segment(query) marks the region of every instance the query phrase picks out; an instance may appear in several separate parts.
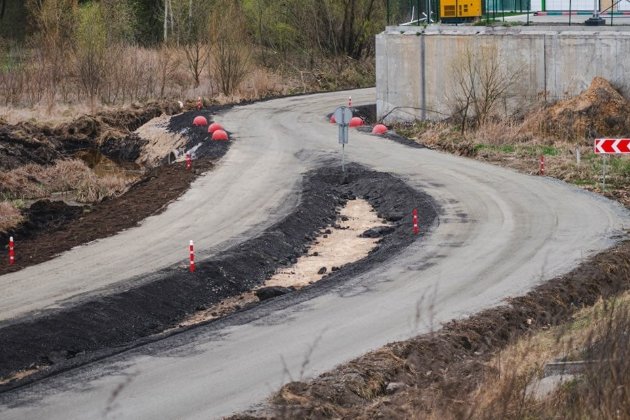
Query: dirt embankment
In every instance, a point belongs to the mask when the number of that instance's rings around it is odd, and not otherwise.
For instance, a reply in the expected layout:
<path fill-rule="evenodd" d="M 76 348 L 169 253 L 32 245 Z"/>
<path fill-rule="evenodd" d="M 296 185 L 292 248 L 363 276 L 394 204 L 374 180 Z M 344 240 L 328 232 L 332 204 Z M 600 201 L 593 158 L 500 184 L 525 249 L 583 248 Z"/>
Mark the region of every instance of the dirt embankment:
<path fill-rule="evenodd" d="M 531 332 L 564 322 L 579 308 L 594 304 L 600 296 L 608 297 L 630 288 L 630 243 L 626 242 L 609 252 L 596 256 L 571 272 L 538 287 L 524 296 L 511 299 L 507 305 L 483 311 L 467 319 L 451 321 L 438 331 L 401 342 L 393 343 L 350 362 L 309 382 L 293 382 L 286 385 L 272 397 L 268 407 L 259 414 L 234 415 L 233 419 L 274 418 L 334 418 L 357 419 L 388 418 L 423 418 L 440 411 L 454 413 L 456 418 L 470 418 L 475 408 L 465 404 L 463 396 L 475 390 L 489 368 L 486 362 L 509 343 Z"/>
<path fill-rule="evenodd" d="M 10 170 L 28 164 L 48 165 L 59 159 L 69 158 L 79 150 L 96 149 L 114 160 L 133 161 L 137 158 L 145 142 L 133 132 L 148 121 L 164 113 L 173 114 L 180 111 L 177 103 L 152 103 L 145 106 L 123 110 L 102 112 L 93 116 L 85 115 L 70 122 L 53 127 L 25 122 L 14 125 L 0 123 L 0 170 Z"/>
<path fill-rule="evenodd" d="M 588 89 L 575 97 L 559 101 L 532 114 L 527 116 L 520 130 L 524 132 L 531 132 L 534 136 L 547 139 L 576 142 L 602 137 L 628 136 L 630 132 L 630 102 L 619 93 L 607 80 L 600 77 L 595 77 Z"/>
<path fill-rule="evenodd" d="M 0 233 L 0 243 L 5 249 L 9 236 L 13 236 L 16 242 L 16 265 L 0 264 L 0 274 L 19 270 L 30 265 L 41 263 L 75 246 L 112 235 L 123 230 L 137 225 L 141 220 L 160 211 L 186 191 L 195 178 L 213 167 L 215 161 L 225 154 L 229 148 L 230 142 L 208 142 L 207 127 L 192 127 L 192 121 L 196 115 L 203 115 L 209 119 L 214 113 L 226 107 L 211 108 L 186 112 L 172 117 L 166 128 L 172 133 L 181 134 L 185 139 L 184 149 L 202 143 L 191 171 L 186 170 L 184 163 L 157 166 L 131 185 L 126 193 L 118 197 L 106 199 L 101 202 L 86 206 L 69 205 L 61 201 L 42 200 L 23 210 L 22 214 L 24 221 L 14 228 Z M 143 112 L 136 118 L 127 117 L 118 119 L 126 128 L 135 129 L 150 116 L 162 111 L 156 107 L 149 111 Z M 124 138 L 117 146 L 121 151 L 117 156 L 135 160 L 140 152 L 135 152 L 135 147 L 130 148 L 125 145 Z M 75 126 L 74 133 L 81 131 L 85 142 L 90 142 L 91 136 L 98 132 L 98 127 L 84 130 L 75 127 L 84 127 L 82 123 Z M 67 149 L 53 149 L 53 153 L 63 155 Z M 44 141 L 56 142 L 55 136 L 49 138 L 44 136 Z M 49 150 L 44 144 L 43 149 Z M 91 127 L 95 124 L 86 124 Z M 90 121 L 96 121 L 90 117 Z"/>
<path fill-rule="evenodd" d="M 347 183 L 340 183 L 341 176 L 340 169 L 320 169 L 307 175 L 303 184 L 303 195 L 295 211 L 258 237 L 223 252 L 208 260 L 198 262 L 196 273 L 189 273 L 185 268 L 175 267 L 156 273 L 156 280 L 115 295 L 97 298 L 74 307 L 42 314 L 9 324 L 0 329 L 0 351 L 4 356 L 0 361 L 0 377 L 36 367 L 48 367 L 39 374 L 44 375 L 51 371 L 87 361 L 96 354 L 110 353 L 131 346 L 139 340 L 171 328 L 197 311 L 201 311 L 225 298 L 244 292 L 262 284 L 280 268 L 295 263 L 298 257 L 306 253 L 310 243 L 321 229 L 335 221 L 339 207 L 353 197 L 363 197 L 376 209 L 378 216 L 394 224 L 392 232 L 383 237 L 377 249 L 364 259 L 331 273 L 314 287 L 324 288 L 386 260 L 419 237 L 411 234 L 411 208 L 418 207 L 422 226 L 431 226 L 437 215 L 435 206 L 429 197 L 407 186 L 403 181 L 388 174 L 371 172 L 356 166 L 350 166 Z M 15 386 L 14 382 L 4 388 Z"/>

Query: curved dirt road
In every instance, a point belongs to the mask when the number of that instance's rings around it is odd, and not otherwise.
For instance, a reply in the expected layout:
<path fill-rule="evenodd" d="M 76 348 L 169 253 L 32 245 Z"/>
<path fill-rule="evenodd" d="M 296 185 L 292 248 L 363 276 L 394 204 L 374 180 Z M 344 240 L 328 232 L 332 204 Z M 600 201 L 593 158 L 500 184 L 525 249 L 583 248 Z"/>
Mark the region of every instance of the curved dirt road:
<path fill-rule="evenodd" d="M 423 149 L 414 149 L 351 130 L 347 159 L 380 170 L 398 174 L 410 184 L 431 194 L 442 208 L 440 220 L 426 240 L 416 242 L 386 264 L 336 287 L 328 294 L 305 293 L 306 297 L 286 296 L 242 314 L 168 338 L 0 396 L 0 412 L 4 419 L 128 418 L 133 419 L 176 418 L 215 418 L 260 402 L 285 381 L 318 374 L 367 351 L 394 340 L 407 338 L 442 322 L 498 303 L 507 296 L 520 294 L 544 280 L 567 271 L 587 256 L 609 247 L 630 223 L 628 213 L 619 205 L 551 179 L 529 176 L 477 162 Z M 340 159 L 336 127 L 326 123 L 322 116 L 347 100 L 346 92 L 274 100 L 237 108 L 217 118 L 239 138 L 217 169 L 197 181 L 189 192 L 164 213 L 120 235 L 74 250 L 56 260 L 0 278 L 0 287 L 37 279 L 42 288 L 31 290 L 28 299 L 16 291 L 24 304 L 3 296 L 0 303 L 2 320 L 42 308 L 78 294 L 134 280 L 130 278 L 177 261 L 168 245 L 161 243 L 168 237 L 184 244 L 194 234 L 206 255 L 260 231 L 289 211 L 296 200 L 296 187 L 303 172 L 330 159 Z M 68 265 L 78 256 L 92 262 L 94 279 L 74 273 Z M 351 92 L 355 103 L 374 103 L 373 89 Z M 134 263 L 111 266 L 112 258 L 123 258 L 132 253 Z M 144 243 L 133 251 L 118 249 L 122 243 Z M 69 276 L 79 284 L 75 290 L 61 285 Z"/>

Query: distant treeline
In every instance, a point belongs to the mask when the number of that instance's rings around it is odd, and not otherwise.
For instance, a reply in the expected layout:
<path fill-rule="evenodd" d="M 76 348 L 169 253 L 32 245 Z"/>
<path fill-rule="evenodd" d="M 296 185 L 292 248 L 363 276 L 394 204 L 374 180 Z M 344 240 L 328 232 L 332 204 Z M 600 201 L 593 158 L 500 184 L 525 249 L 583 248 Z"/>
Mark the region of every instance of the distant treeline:
<path fill-rule="evenodd" d="M 252 41 L 279 51 L 290 49 L 315 49 L 330 54 L 344 54 L 354 58 L 373 54 L 373 35 L 383 29 L 386 23 L 388 3 L 390 8 L 390 16 L 397 16 L 400 11 L 409 7 L 409 0 L 228 0 L 240 9 L 246 19 L 246 30 Z M 126 35 L 131 35 L 128 40 L 142 46 L 154 46 L 170 39 L 185 43 L 201 20 L 206 20 L 216 9 L 225 7 L 226 0 L 4 0 L 0 0 L 0 37 L 11 40 L 22 41 L 37 33 L 41 28 L 41 19 L 37 16 L 38 11 L 51 6 L 67 13 L 72 13 L 73 9 L 99 4 L 106 10 L 124 10 L 126 14 L 115 14 L 119 18 L 125 18 Z"/>
<path fill-rule="evenodd" d="M 395 16 L 398 8 L 402 11 L 409 0 L 219 0 L 0 0 L 0 103 L 31 105 L 44 102 L 51 106 L 56 102 L 118 103 L 162 97 L 183 97 L 200 94 L 212 97 L 218 94 L 254 97 L 280 93 L 360 87 L 374 84 L 374 36 L 385 28 L 388 16 Z"/>

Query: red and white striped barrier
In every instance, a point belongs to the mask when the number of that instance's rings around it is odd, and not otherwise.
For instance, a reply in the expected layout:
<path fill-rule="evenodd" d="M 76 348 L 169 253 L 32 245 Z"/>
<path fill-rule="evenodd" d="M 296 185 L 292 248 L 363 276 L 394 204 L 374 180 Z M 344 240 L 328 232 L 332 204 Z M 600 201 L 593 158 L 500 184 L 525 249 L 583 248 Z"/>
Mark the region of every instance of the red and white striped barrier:
<path fill-rule="evenodd" d="M 192 168 L 192 159 L 190 153 L 186 153 L 186 169 L 189 170 Z"/>
<path fill-rule="evenodd" d="M 351 108 L 352 106 L 352 100 L 351 96 L 349 96 L 348 103 L 348 107 Z"/>
<path fill-rule="evenodd" d="M 190 268 L 190 272 L 194 272 L 195 270 L 195 266 L 194 249 L 194 245 L 193 240 L 191 240 L 189 246 L 189 254 Z"/>
<path fill-rule="evenodd" d="M 14 242 L 13 237 L 10 237 L 9 240 L 9 265 L 13 265 L 15 262 Z"/>
<path fill-rule="evenodd" d="M 197 110 L 201 110 L 201 109 L 203 105 L 202 106 L 202 101 L 201 97 L 198 97 L 197 104 L 196 103 Z"/>
<path fill-rule="evenodd" d="M 413 215 L 413 232 L 415 235 L 419 234 L 418 215 L 418 210 L 414 208 L 412 213 Z"/>
<path fill-rule="evenodd" d="M 541 155 L 540 158 L 540 168 L 539 172 L 541 176 L 544 176 L 545 174 L 545 166 L 544 155 Z"/>
<path fill-rule="evenodd" d="M 594 152 L 597 154 L 626 154 L 630 153 L 630 139 L 609 139 L 603 138 L 601 139 L 595 139 L 594 144 Z"/>

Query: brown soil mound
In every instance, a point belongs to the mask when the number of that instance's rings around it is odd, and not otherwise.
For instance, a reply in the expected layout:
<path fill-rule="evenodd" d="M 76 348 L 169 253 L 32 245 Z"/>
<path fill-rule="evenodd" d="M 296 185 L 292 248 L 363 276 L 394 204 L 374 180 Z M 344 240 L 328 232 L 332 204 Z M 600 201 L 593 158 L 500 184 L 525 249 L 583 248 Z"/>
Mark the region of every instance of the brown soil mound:
<path fill-rule="evenodd" d="M 600 77 L 595 77 L 587 90 L 575 97 L 560 101 L 526 118 L 523 128 L 545 138 L 577 142 L 585 140 L 591 140 L 598 137 L 614 137 L 630 135 L 630 102 L 626 99 L 606 80 Z"/>

